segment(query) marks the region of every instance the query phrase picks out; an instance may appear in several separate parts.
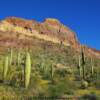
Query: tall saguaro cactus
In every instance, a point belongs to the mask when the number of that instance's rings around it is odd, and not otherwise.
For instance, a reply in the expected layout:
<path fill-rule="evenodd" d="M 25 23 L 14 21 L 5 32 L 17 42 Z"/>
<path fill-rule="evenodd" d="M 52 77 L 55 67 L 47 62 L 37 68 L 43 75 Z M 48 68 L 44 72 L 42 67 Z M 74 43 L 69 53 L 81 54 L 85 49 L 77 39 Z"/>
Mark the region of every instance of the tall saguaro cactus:
<path fill-rule="evenodd" d="M 80 78 L 82 75 L 82 71 L 81 62 L 81 58 L 79 54 L 79 63 L 78 61 L 79 72 Z"/>
<path fill-rule="evenodd" d="M 93 60 L 91 57 L 91 74 L 93 77 L 94 71 Z"/>
<path fill-rule="evenodd" d="M 55 69 L 54 68 L 54 64 L 52 62 L 51 67 L 51 77 L 52 85 L 54 82 L 54 75 Z"/>
<path fill-rule="evenodd" d="M 28 52 L 26 55 L 25 68 L 24 72 L 25 71 L 24 73 L 25 75 L 24 74 L 25 78 L 25 81 L 24 79 L 25 84 L 24 82 L 25 85 L 25 88 L 28 88 L 30 80 L 31 68 L 31 61 L 30 54 Z"/>
<path fill-rule="evenodd" d="M 54 73 L 54 69 L 52 64 L 51 66 L 51 77 L 53 80 Z"/>
<path fill-rule="evenodd" d="M 13 55 L 13 49 L 11 49 L 10 53 L 10 57 L 9 61 L 10 65 L 12 65 Z"/>
<path fill-rule="evenodd" d="M 8 56 L 6 56 L 4 61 L 3 74 L 3 81 L 4 81 L 7 75 L 8 69 L 8 59 L 9 61 Z"/>
<path fill-rule="evenodd" d="M 83 79 L 85 79 L 85 56 L 84 51 L 84 47 L 82 45 L 81 50 L 82 63 L 83 75 Z"/>
<path fill-rule="evenodd" d="M 17 61 L 18 67 L 20 65 L 21 61 L 21 53 L 19 51 L 17 57 Z"/>

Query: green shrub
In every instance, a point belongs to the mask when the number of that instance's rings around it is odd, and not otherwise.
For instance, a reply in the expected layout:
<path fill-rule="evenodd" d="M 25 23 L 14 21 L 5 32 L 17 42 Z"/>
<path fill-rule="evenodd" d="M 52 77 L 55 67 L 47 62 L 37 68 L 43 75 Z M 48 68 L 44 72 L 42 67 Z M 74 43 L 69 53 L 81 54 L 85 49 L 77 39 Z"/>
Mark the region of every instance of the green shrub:
<path fill-rule="evenodd" d="M 95 84 L 97 89 L 100 89 L 100 80 L 96 80 Z"/>
<path fill-rule="evenodd" d="M 50 96 L 61 96 L 66 95 L 64 94 L 70 95 L 74 94 L 74 90 L 76 90 L 76 86 L 74 82 L 68 78 L 65 78 L 61 80 L 59 78 L 57 83 L 52 85 L 53 84 L 49 85 L 49 90 L 48 91 Z"/>
<path fill-rule="evenodd" d="M 13 75 L 11 79 L 10 84 L 11 85 L 15 87 L 19 87 L 23 86 L 23 80 L 24 82 L 23 78 L 24 80 L 23 76 L 23 72 L 21 71 L 16 71 Z"/>
<path fill-rule="evenodd" d="M 86 94 L 79 98 L 79 100 L 99 100 L 98 96 L 95 94 L 91 94 L 93 93 L 90 94 Z"/>
<path fill-rule="evenodd" d="M 88 82 L 83 80 L 81 83 L 81 87 L 82 89 L 86 89 L 88 86 Z"/>

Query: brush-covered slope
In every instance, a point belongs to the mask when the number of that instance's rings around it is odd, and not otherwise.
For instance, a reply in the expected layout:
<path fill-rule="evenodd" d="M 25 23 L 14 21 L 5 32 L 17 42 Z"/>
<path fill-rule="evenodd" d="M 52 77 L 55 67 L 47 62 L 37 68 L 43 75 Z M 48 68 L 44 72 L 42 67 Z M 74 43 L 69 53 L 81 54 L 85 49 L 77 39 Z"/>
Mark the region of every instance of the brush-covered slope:
<path fill-rule="evenodd" d="M 48 97 L 46 98 L 52 97 L 50 98 L 55 97 L 54 100 L 58 97 L 62 99 L 64 96 L 66 100 L 67 100 L 67 98 L 70 100 L 79 100 L 78 98 L 86 94 L 95 93 L 98 97 L 100 94 L 99 90 L 100 88 L 100 80 L 99 82 L 100 76 L 100 60 L 95 58 L 92 58 L 92 62 L 90 56 L 99 57 L 99 52 L 94 49 L 89 48 L 86 46 L 84 46 L 85 50 L 84 49 L 85 55 L 84 57 L 85 61 L 85 74 L 86 82 L 88 82 L 89 86 L 85 90 L 80 88 L 81 87 L 81 83 L 83 80 L 83 71 L 81 77 L 79 69 L 80 62 L 82 63 L 82 59 L 79 59 L 80 57 L 82 58 L 82 53 L 80 53 L 80 46 L 81 46 L 77 39 L 76 34 L 67 27 L 62 24 L 58 20 L 54 19 L 47 19 L 43 22 L 40 23 L 33 20 L 27 20 L 20 18 L 12 17 L 10 17 L 0 21 L 0 95 L 0 99 L 19 100 L 27 100 L 31 99 L 34 100 L 39 99 L 34 97 L 40 97 L 40 100 L 44 99 L 44 97 Z M 26 53 L 27 51 L 30 55 L 31 59 L 31 70 L 29 87 L 28 88 L 24 88 L 25 76 L 25 63 Z M 3 80 L 4 65 L 6 60 L 5 59 L 6 56 L 8 56 L 10 62 L 12 57 L 12 62 L 8 67 L 8 71 L 5 80 Z M 93 76 L 90 75 L 92 75 L 91 70 L 92 66 L 93 68 Z M 82 67 L 83 70 L 83 66 L 81 63 L 80 69 Z"/>

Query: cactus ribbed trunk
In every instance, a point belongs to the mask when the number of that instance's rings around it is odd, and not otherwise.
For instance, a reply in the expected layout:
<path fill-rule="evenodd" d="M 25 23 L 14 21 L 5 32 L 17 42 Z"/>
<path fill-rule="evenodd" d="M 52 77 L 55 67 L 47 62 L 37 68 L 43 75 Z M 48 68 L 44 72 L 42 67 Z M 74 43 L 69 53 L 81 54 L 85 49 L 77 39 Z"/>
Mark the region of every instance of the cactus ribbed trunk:
<path fill-rule="evenodd" d="M 26 55 L 25 68 L 24 72 L 25 76 L 24 74 L 25 78 L 24 83 L 25 81 L 24 85 L 25 83 L 25 88 L 28 88 L 30 80 L 31 68 L 31 61 L 30 54 L 28 52 Z"/>
<path fill-rule="evenodd" d="M 8 63 L 9 65 L 8 59 L 9 61 L 8 56 L 6 56 L 4 61 L 3 74 L 3 80 L 4 82 L 7 75 L 8 69 Z"/>
<path fill-rule="evenodd" d="M 82 75 L 82 71 L 81 62 L 81 58 L 79 54 L 79 66 L 78 64 L 79 68 L 79 74 L 81 78 Z"/>
<path fill-rule="evenodd" d="M 83 78 L 85 81 L 85 56 L 84 51 L 84 47 L 82 47 L 81 50 L 82 62 L 82 66 L 83 74 Z"/>
<path fill-rule="evenodd" d="M 51 68 L 51 76 L 53 80 L 53 78 L 54 72 L 53 67 L 52 65 Z"/>
<path fill-rule="evenodd" d="M 54 67 L 52 63 L 51 68 L 51 80 L 53 84 L 54 82 L 54 77 L 53 79 L 54 75 Z"/>
<path fill-rule="evenodd" d="M 91 57 L 91 74 L 93 77 L 94 71 L 93 60 Z"/>
<path fill-rule="evenodd" d="M 18 59 L 17 57 L 18 62 L 17 60 L 18 66 L 19 66 L 21 62 L 21 55 L 19 51 L 18 53 Z"/>
<path fill-rule="evenodd" d="M 10 54 L 10 60 L 9 61 L 10 65 L 12 65 L 13 55 L 13 49 L 11 49 Z"/>
<path fill-rule="evenodd" d="M 85 81 L 85 65 L 83 65 L 83 78 Z"/>

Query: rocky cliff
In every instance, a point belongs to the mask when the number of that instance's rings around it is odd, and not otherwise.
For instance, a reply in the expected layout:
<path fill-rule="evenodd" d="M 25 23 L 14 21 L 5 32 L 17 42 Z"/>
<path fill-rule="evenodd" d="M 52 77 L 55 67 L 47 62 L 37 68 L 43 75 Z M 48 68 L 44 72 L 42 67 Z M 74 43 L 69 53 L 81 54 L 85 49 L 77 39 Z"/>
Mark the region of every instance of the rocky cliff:
<path fill-rule="evenodd" d="M 46 19 L 42 22 L 38 22 L 34 20 L 28 20 L 20 18 L 14 17 L 9 17 L 5 18 L 6 19 L 0 21 L 0 45 L 9 45 L 14 44 L 15 46 L 17 42 L 18 44 L 16 45 L 20 44 L 19 45 L 22 43 L 20 41 L 24 42 L 23 41 L 27 44 L 29 43 L 31 46 L 31 42 L 28 41 L 32 40 L 32 36 L 33 37 L 47 41 L 54 42 L 52 43 L 57 43 L 63 45 L 68 46 L 75 49 L 77 51 L 81 50 L 80 49 L 80 45 L 81 45 L 78 40 L 76 35 L 75 32 L 74 32 L 70 29 L 64 25 L 59 21 L 57 19 L 53 19 L 49 18 Z M 100 58 L 100 52 L 94 49 L 90 48 L 86 46 L 85 47 L 85 52 L 88 54 L 86 55 L 92 56 L 90 55 Z"/>

